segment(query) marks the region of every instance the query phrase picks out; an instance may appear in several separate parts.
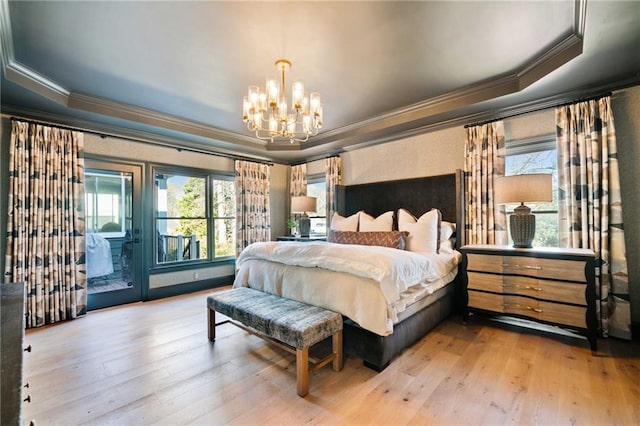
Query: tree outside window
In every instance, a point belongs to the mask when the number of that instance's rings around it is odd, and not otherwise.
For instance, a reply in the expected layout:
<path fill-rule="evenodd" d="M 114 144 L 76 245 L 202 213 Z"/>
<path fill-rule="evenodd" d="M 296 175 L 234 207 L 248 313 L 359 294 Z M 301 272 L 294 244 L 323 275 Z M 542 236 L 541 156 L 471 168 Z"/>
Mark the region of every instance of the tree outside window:
<path fill-rule="evenodd" d="M 233 255 L 235 243 L 235 189 L 232 178 L 212 176 L 198 176 L 168 172 L 156 172 L 155 177 L 156 190 L 155 194 L 156 208 L 155 224 L 156 228 L 156 263 L 160 264 L 185 261 L 206 260 Z"/>

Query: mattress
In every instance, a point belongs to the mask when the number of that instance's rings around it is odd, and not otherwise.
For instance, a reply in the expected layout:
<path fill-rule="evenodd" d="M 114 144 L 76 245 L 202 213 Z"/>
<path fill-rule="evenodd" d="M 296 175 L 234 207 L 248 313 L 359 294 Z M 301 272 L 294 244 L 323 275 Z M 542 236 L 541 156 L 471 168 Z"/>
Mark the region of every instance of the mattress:
<path fill-rule="evenodd" d="M 410 286 L 400 286 L 403 290 L 392 300 L 382 291 L 380 283 L 374 279 L 349 273 L 344 271 L 336 271 L 324 268 L 293 265 L 262 259 L 246 259 L 241 262 L 236 274 L 234 287 L 244 286 L 338 312 L 347 317 L 363 328 L 384 337 L 392 333 L 393 325 L 437 299 L 438 291 L 453 281 L 457 273 L 460 254 L 455 251 L 445 253 L 424 255 L 429 257 L 432 268 L 437 274 L 436 279 L 430 275 L 429 279 Z M 279 244 L 292 244 L 287 241 Z"/>

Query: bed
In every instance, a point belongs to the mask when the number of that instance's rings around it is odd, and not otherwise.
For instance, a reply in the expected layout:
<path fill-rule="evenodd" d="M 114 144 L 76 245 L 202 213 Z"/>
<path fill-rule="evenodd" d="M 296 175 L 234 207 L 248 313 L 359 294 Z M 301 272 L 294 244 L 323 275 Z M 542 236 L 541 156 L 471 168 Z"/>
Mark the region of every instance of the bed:
<path fill-rule="evenodd" d="M 354 250 L 363 250 L 362 246 L 316 242 L 306 243 L 270 242 L 249 246 L 238 259 L 238 268 L 234 286 L 245 286 L 340 312 L 344 317 L 344 353 L 362 359 L 365 365 L 377 371 L 383 370 L 398 354 L 421 338 L 456 309 L 460 285 L 456 267 L 444 274 L 435 257 L 383 247 L 368 247 L 366 256 L 361 255 L 357 275 L 345 274 L 340 260 L 360 256 Z M 338 187 L 336 193 L 337 213 L 346 218 L 363 211 L 375 218 L 387 212 L 405 209 L 418 217 L 434 208 L 439 210 L 443 221 L 455 223 L 457 230 L 462 230 L 462 172 L 432 177 L 390 181 Z M 429 285 L 400 286 L 394 292 L 403 294 L 397 302 L 389 303 L 394 297 L 393 285 L 388 285 L 390 275 L 394 282 L 411 282 L 428 276 Z M 428 272 L 420 271 L 423 257 L 428 257 L 428 265 L 436 265 Z M 462 244 L 462 233 L 457 231 L 454 249 Z M 393 229 L 398 230 L 398 214 L 393 214 Z M 451 256 L 440 253 L 436 257 L 451 260 Z M 369 275 L 371 270 L 383 272 L 375 276 Z M 442 276 L 433 277 L 434 269 Z M 415 294 L 420 296 L 412 299 L 406 296 Z"/>

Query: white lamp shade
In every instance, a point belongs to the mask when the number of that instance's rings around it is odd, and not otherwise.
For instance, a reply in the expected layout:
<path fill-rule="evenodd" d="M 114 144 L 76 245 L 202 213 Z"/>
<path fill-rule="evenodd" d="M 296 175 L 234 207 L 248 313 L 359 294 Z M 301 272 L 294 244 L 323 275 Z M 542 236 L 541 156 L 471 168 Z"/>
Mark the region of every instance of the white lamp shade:
<path fill-rule="evenodd" d="M 291 202 L 291 211 L 294 213 L 303 213 L 316 212 L 316 198 L 307 196 L 295 196 L 297 197 L 292 197 Z"/>
<path fill-rule="evenodd" d="M 534 202 L 552 202 L 552 174 L 524 174 L 522 175 L 516 175 L 500 177 L 494 180 L 494 198 L 495 202 L 500 204 Z"/>

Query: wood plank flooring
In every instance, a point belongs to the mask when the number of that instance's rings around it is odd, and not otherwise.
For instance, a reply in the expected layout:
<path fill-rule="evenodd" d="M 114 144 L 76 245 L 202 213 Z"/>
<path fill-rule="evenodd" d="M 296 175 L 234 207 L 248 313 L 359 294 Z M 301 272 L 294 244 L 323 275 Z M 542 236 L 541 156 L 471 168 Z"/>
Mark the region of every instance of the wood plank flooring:
<path fill-rule="evenodd" d="M 104 425 L 331 424 L 413 424 L 466 425 L 529 424 L 640 425 L 640 344 L 600 338 L 598 355 L 593 356 L 586 341 L 563 336 L 555 336 L 475 319 L 465 326 L 456 318 L 450 318 L 405 352 L 380 374 L 364 367 L 358 359 L 346 357 L 344 371 L 337 373 L 327 366 L 310 377 L 310 394 L 304 399 L 296 395 L 295 357 L 229 324 L 218 328 L 215 345 L 207 341 L 206 292 L 90 312 L 86 317 L 26 332 L 25 340 L 34 350 L 25 354 L 25 373 L 32 401 L 23 405 L 23 419 L 41 425 Z"/>

